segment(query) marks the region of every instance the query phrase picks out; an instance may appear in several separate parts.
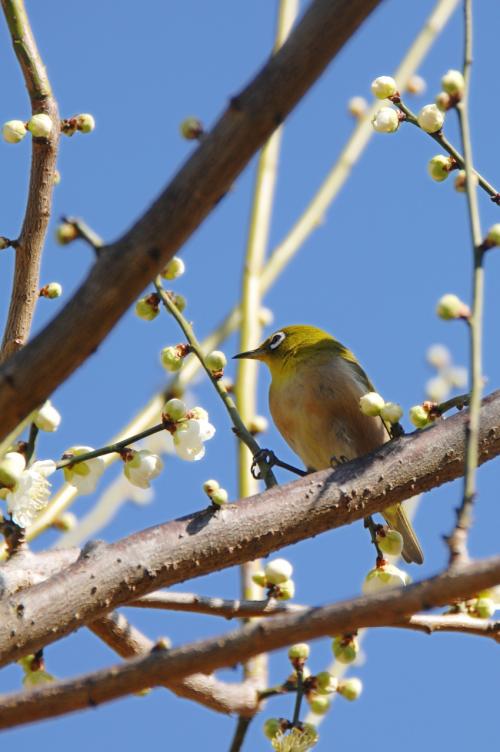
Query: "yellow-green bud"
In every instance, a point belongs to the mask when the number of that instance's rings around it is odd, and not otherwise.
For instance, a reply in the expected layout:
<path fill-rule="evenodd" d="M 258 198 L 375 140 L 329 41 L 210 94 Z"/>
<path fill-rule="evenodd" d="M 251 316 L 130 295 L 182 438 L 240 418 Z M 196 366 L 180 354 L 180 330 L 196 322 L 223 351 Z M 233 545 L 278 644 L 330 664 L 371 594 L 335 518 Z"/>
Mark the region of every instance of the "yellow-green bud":
<path fill-rule="evenodd" d="M 0 236 L 0 250 L 4 250 L 12 245 L 11 240 L 4 236 Z"/>
<path fill-rule="evenodd" d="M 10 488 L 15 486 L 26 466 L 25 456 L 18 452 L 7 452 L 0 461 L 0 484 L 1 484 Z"/>
<path fill-rule="evenodd" d="M 298 660 L 306 661 L 310 654 L 310 646 L 306 643 L 298 643 L 291 646 L 288 651 L 288 656 L 291 661 Z"/>
<path fill-rule="evenodd" d="M 34 137 L 48 138 L 52 130 L 53 126 L 51 118 L 47 114 L 42 113 L 34 115 L 28 122 L 27 127 L 28 129 Z"/>
<path fill-rule="evenodd" d="M 210 498 L 212 502 L 216 506 L 223 506 L 228 500 L 228 492 L 223 488 L 217 488 L 211 495 L 210 493 Z"/>
<path fill-rule="evenodd" d="M 375 131 L 379 133 L 392 133 L 398 130 L 399 124 L 398 112 L 394 109 L 390 107 L 383 107 L 372 117 L 372 125 Z"/>
<path fill-rule="evenodd" d="M 469 318 L 470 314 L 470 308 L 454 294 L 446 294 L 441 297 L 436 306 L 436 312 L 438 316 L 444 320 L 451 320 L 461 318 Z"/>
<path fill-rule="evenodd" d="M 316 691 L 320 694 L 329 694 L 337 691 L 338 685 L 338 679 L 331 674 L 331 673 L 327 671 L 323 671 L 316 675 L 316 683 L 317 687 Z"/>
<path fill-rule="evenodd" d="M 463 75 L 460 71 L 451 69 L 441 78 L 441 84 L 444 91 L 448 94 L 454 97 L 461 97 L 464 91 L 465 83 Z"/>
<path fill-rule="evenodd" d="M 275 585 L 279 585 L 289 580 L 290 580 L 293 570 L 291 563 L 286 560 L 281 558 L 277 558 L 267 563 L 265 567 L 265 573 L 268 583 Z"/>
<path fill-rule="evenodd" d="M 500 246 L 500 223 L 495 223 L 497 224 L 492 225 L 489 230 L 487 236 L 487 243 L 491 246 Z"/>
<path fill-rule="evenodd" d="M 479 618 L 488 619 L 495 613 L 496 609 L 496 604 L 492 598 L 486 597 L 480 597 L 475 600 L 472 610 L 472 615 L 476 616 Z"/>
<path fill-rule="evenodd" d="M 56 238 L 57 242 L 61 245 L 65 245 L 70 243 L 78 238 L 78 231 L 72 223 L 64 222 L 57 227 L 56 232 Z"/>
<path fill-rule="evenodd" d="M 439 376 L 429 379 L 426 384 L 426 393 L 429 400 L 439 403 L 443 401 L 448 397 L 450 390 L 450 386 L 447 379 L 440 375 Z"/>
<path fill-rule="evenodd" d="M 262 571 L 255 572 L 252 576 L 252 581 L 257 585 L 261 587 L 266 587 L 267 585 L 267 580 L 264 571 L 260 570 Z"/>
<path fill-rule="evenodd" d="M 187 303 L 187 302 L 186 298 L 182 295 L 178 293 L 172 293 L 172 299 L 174 304 L 180 313 L 181 313 L 185 310 Z"/>
<path fill-rule="evenodd" d="M 361 694 L 363 686 L 361 680 L 357 678 L 353 677 L 352 678 L 346 679 L 339 682 L 338 693 L 342 695 L 346 699 L 350 701 L 356 700 Z"/>
<path fill-rule="evenodd" d="M 464 193 L 466 192 L 466 170 L 460 170 L 456 175 L 454 183 L 454 187 L 457 192 Z M 472 181 L 474 186 L 478 186 L 478 178 L 477 173 L 474 172 L 472 175 Z"/>
<path fill-rule="evenodd" d="M 290 579 L 283 582 L 276 586 L 278 590 L 276 597 L 279 600 L 288 600 L 293 598 L 295 594 L 295 584 L 293 580 Z"/>
<path fill-rule="evenodd" d="M 378 546 L 382 552 L 392 556 L 400 556 L 403 548 L 403 536 L 397 531 L 392 529 L 386 530 L 380 530 L 376 532 L 376 541 Z"/>
<path fill-rule="evenodd" d="M 227 359 L 224 353 L 221 351 L 214 350 L 206 356 L 206 364 L 209 370 L 213 373 L 217 373 L 222 371 L 227 364 Z"/>
<path fill-rule="evenodd" d="M 379 416 L 381 411 L 385 404 L 385 402 L 381 395 L 375 392 L 369 392 L 361 397 L 359 401 L 359 405 L 362 413 L 368 416 L 373 417 Z"/>
<path fill-rule="evenodd" d="M 420 95 L 424 93 L 426 89 L 426 82 L 419 74 L 415 74 L 410 77 L 406 86 L 406 91 L 410 94 L 415 96 Z"/>
<path fill-rule="evenodd" d="M 416 405 L 410 408 L 409 413 L 409 417 L 411 422 L 415 427 L 420 429 L 424 428 L 429 425 L 432 421 L 430 420 L 428 411 L 421 405 Z"/>
<path fill-rule="evenodd" d="M 63 291 L 62 285 L 57 282 L 51 282 L 46 285 L 40 289 L 39 294 L 40 297 L 44 297 L 50 299 L 55 299 L 61 296 Z"/>
<path fill-rule="evenodd" d="M 7 122 L 3 125 L 3 129 L 2 131 L 4 140 L 8 143 L 17 143 L 21 141 L 25 136 L 27 132 L 25 125 L 22 121 L 18 120 L 12 120 Z"/>
<path fill-rule="evenodd" d="M 448 178 L 450 170 L 454 167 L 454 160 L 447 156 L 446 155 L 438 154 L 431 159 L 428 164 L 428 172 L 432 179 L 440 183 Z"/>
<path fill-rule="evenodd" d="M 23 685 L 25 688 L 29 688 L 37 686 L 41 684 L 52 682 L 55 680 L 54 676 L 50 674 L 46 671 L 42 669 L 34 671 L 30 671 L 26 673 L 23 679 Z"/>
<path fill-rule="evenodd" d="M 444 113 L 434 104 L 428 104 L 421 109 L 418 115 L 417 120 L 420 127 L 427 133 L 435 133 L 441 130 L 444 123 Z"/>
<path fill-rule="evenodd" d="M 348 110 L 349 114 L 355 118 L 360 118 L 367 112 L 368 104 L 365 98 L 360 96 L 354 96 L 349 100 L 348 105 Z"/>
<path fill-rule="evenodd" d="M 359 643 L 356 637 L 352 636 L 338 636 L 333 639 L 332 644 L 333 653 L 338 661 L 345 664 L 353 663 L 359 653 Z"/>
<path fill-rule="evenodd" d="M 197 140 L 203 135 L 204 131 L 203 125 L 199 119 L 195 117 L 187 117 L 180 125 L 180 132 L 183 137 L 188 140 Z"/>
<path fill-rule="evenodd" d="M 164 406 L 162 411 L 162 415 L 164 415 L 172 421 L 176 422 L 183 419 L 187 413 L 187 408 L 185 403 L 181 399 L 173 398 L 168 400 Z M 216 483 L 216 481 L 206 481 L 212 483 Z"/>
<path fill-rule="evenodd" d="M 54 185 L 58 185 L 61 181 L 61 174 L 59 170 L 57 168 L 54 172 L 54 181 L 53 179 Z"/>
<path fill-rule="evenodd" d="M 443 113 L 447 111 L 452 107 L 453 103 L 450 95 L 443 91 L 441 91 L 436 95 L 435 99 L 435 103 L 439 110 Z"/>
<path fill-rule="evenodd" d="M 173 280 L 183 275 L 185 271 L 185 266 L 184 262 L 180 257 L 174 256 L 167 264 L 161 273 L 161 276 L 165 279 L 169 280 Z"/>
<path fill-rule="evenodd" d="M 371 87 L 372 94 L 378 99 L 385 99 L 393 96 L 398 93 L 398 90 L 396 82 L 391 76 L 379 76 L 372 82 Z"/>
<path fill-rule="evenodd" d="M 92 132 L 95 128 L 95 119 L 91 114 L 87 113 L 83 113 L 76 116 L 76 126 L 79 131 L 85 134 Z"/>
<path fill-rule="evenodd" d="M 211 479 L 206 481 L 203 485 L 203 489 L 205 493 L 209 496 L 211 496 L 214 492 L 220 488 L 220 485 L 217 480 Z"/>
<path fill-rule="evenodd" d="M 252 435 L 256 435 L 265 432 L 268 428 L 268 420 L 263 416 L 257 415 L 249 421 L 248 428 Z"/>
<path fill-rule="evenodd" d="M 398 423 L 401 418 L 403 414 L 403 409 L 399 404 L 391 402 L 386 402 L 383 406 L 380 411 L 380 415 L 382 419 L 392 424 Z"/>
<path fill-rule="evenodd" d="M 181 355 L 180 356 L 176 348 L 176 347 L 169 346 L 162 349 L 160 355 L 161 362 L 163 366 L 167 371 L 172 372 L 176 372 L 180 370 L 183 364 L 183 359 Z"/>
<path fill-rule="evenodd" d="M 281 719 L 275 718 L 269 718 L 264 722 L 263 727 L 263 731 L 265 736 L 269 739 L 274 739 L 278 734 L 282 732 L 283 726 Z"/>
<path fill-rule="evenodd" d="M 62 532 L 69 532 L 75 529 L 78 523 L 78 519 L 73 512 L 67 511 L 58 516 L 53 522 L 52 525 L 53 527 Z"/>
<path fill-rule="evenodd" d="M 159 305 L 157 299 L 150 295 L 149 296 L 141 298 L 135 303 L 135 314 L 141 319 L 145 321 L 153 321 L 159 314 Z"/>
<path fill-rule="evenodd" d="M 325 714 L 328 710 L 330 706 L 330 699 L 326 695 L 322 694 L 308 693 L 306 697 L 307 701 L 312 712 L 317 715 L 321 715 Z"/>

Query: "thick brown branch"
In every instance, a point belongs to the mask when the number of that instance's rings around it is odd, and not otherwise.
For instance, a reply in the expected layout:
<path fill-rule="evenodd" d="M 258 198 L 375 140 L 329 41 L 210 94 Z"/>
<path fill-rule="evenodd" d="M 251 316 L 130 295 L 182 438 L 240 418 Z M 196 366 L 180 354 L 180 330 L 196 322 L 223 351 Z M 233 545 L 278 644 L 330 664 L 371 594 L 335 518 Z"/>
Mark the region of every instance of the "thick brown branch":
<path fill-rule="evenodd" d="M 3 339 L 0 361 L 4 360 L 22 347 L 28 338 L 39 290 L 39 274 L 42 252 L 51 211 L 59 136 L 59 118 L 57 104 L 52 94 L 49 82 L 32 33 L 23 0 L 2 0 L 2 5 L 9 28 L 15 53 L 21 67 L 30 99 L 33 114 L 44 113 L 51 117 L 53 124 L 52 132 L 48 138 L 33 138 L 30 180 L 26 210 L 20 235 L 15 245 L 16 259 L 12 292 L 7 322 Z"/>
<path fill-rule="evenodd" d="M 65 571 L 30 589 L 14 595 L 0 606 L 0 665 L 41 648 L 115 608 L 154 590 L 253 559 L 290 544 L 363 518 L 410 496 L 459 477 L 463 473 L 464 441 L 467 412 L 462 412 L 424 431 L 402 437 L 381 447 L 378 451 L 331 471 L 322 471 L 215 511 L 210 509 L 143 531 L 110 545 L 100 544 L 85 550 L 79 560 Z M 482 463 L 500 453 L 500 391 L 485 399 L 481 412 L 480 457 Z"/>
<path fill-rule="evenodd" d="M 487 619 L 474 618 L 465 614 L 443 614 L 436 615 L 416 614 L 406 621 L 393 625 L 395 626 L 424 632 L 430 635 L 436 632 L 450 632 L 480 636 L 491 638 L 496 642 L 500 642 L 500 621 L 491 621 Z"/>
<path fill-rule="evenodd" d="M 380 0 L 314 0 L 284 45 L 269 61 L 250 84 L 232 99 L 226 111 L 156 202 L 120 240 L 102 251 L 89 276 L 72 299 L 50 325 L 23 350 L 0 369 L 0 413 L 2 417 L 2 435 L 6 434 L 26 415 L 39 404 L 93 352 L 144 287 L 163 267 L 216 205 L 257 150 L 289 113 Z"/>
<path fill-rule="evenodd" d="M 219 681 L 216 676 L 196 673 L 178 681 L 170 681 L 166 679 L 160 683 L 178 696 L 196 701 L 204 706 L 221 713 L 235 713 L 245 716 L 252 716 L 258 709 L 259 705 L 257 689 L 254 682 L 230 683 Z M 154 647 L 154 643 L 136 628 L 130 624 L 124 616 L 116 613 L 103 617 L 89 626 L 92 632 L 123 658 L 129 658 L 150 653 Z"/>
<path fill-rule="evenodd" d="M 500 556 L 452 570 L 430 579 L 407 587 L 318 608 L 308 609 L 302 614 L 279 616 L 248 625 L 225 636 L 219 636 L 171 650 L 156 651 L 143 658 L 133 659 L 124 664 L 73 679 L 59 682 L 31 691 L 0 697 L 0 728 L 5 728 L 94 706 L 148 687 L 160 685 L 166 678 L 177 681 L 196 671 L 209 672 L 221 667 L 233 665 L 265 651 L 280 648 L 295 642 L 312 639 L 326 635 L 350 633 L 360 628 L 386 626 L 401 622 L 418 610 L 441 606 L 456 600 L 468 599 L 476 593 L 500 582 Z"/>

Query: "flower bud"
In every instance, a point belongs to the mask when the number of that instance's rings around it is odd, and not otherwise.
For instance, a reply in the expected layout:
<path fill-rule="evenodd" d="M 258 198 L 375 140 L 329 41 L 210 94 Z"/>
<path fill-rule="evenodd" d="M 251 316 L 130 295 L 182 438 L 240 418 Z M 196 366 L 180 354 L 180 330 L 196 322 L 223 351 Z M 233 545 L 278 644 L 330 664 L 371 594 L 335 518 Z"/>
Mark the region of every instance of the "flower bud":
<path fill-rule="evenodd" d="M 222 372 L 224 368 L 227 364 L 227 359 L 224 353 L 221 351 L 214 350 L 206 356 L 206 364 L 209 370 L 214 374 Z"/>
<path fill-rule="evenodd" d="M 494 614 L 497 609 L 494 600 L 488 597 L 479 597 L 474 601 L 473 607 L 470 614 L 479 618 L 488 619 Z"/>
<path fill-rule="evenodd" d="M 339 682 L 338 693 L 342 695 L 346 700 L 353 701 L 358 699 L 361 694 L 363 686 L 361 680 L 357 678 L 353 677 L 352 678 L 346 679 Z"/>
<path fill-rule="evenodd" d="M 372 94 L 378 99 L 386 99 L 397 94 L 398 90 L 396 82 L 391 76 L 379 76 L 372 82 L 371 87 Z"/>
<path fill-rule="evenodd" d="M 12 244 L 11 240 L 4 236 L 0 236 L 0 250 L 4 250 L 11 246 Z"/>
<path fill-rule="evenodd" d="M 178 293 L 171 293 L 171 298 L 174 304 L 181 314 L 185 309 L 187 304 L 186 298 L 182 295 Z"/>
<path fill-rule="evenodd" d="M 203 125 L 200 120 L 195 117 L 187 117 L 180 125 L 180 132 L 183 137 L 188 140 L 196 140 L 200 138 L 204 133 Z"/>
<path fill-rule="evenodd" d="M 60 424 L 61 420 L 61 415 L 48 399 L 34 415 L 33 422 L 37 427 L 40 430 L 48 432 L 52 432 L 56 431 Z"/>
<path fill-rule="evenodd" d="M 178 352 L 176 347 L 169 346 L 162 349 L 160 355 L 161 362 L 163 366 L 167 371 L 172 372 L 176 372 L 180 370 L 183 364 L 183 358 Z"/>
<path fill-rule="evenodd" d="M 295 584 L 293 580 L 290 579 L 275 586 L 277 590 L 275 597 L 279 600 L 288 600 L 293 598 L 295 594 Z"/>
<path fill-rule="evenodd" d="M 438 182 L 444 181 L 448 176 L 455 163 L 451 158 L 445 155 L 439 154 L 431 159 L 428 164 L 428 172 L 432 179 Z"/>
<path fill-rule="evenodd" d="M 184 274 L 185 270 L 185 263 L 180 257 L 174 256 L 167 264 L 161 273 L 161 275 L 164 279 L 171 280 L 176 279 Z"/>
<path fill-rule="evenodd" d="M 211 479 L 206 481 L 203 485 L 203 489 L 205 493 L 209 496 L 221 487 L 217 480 Z"/>
<path fill-rule="evenodd" d="M 328 710 L 330 706 L 330 699 L 325 695 L 313 693 L 308 693 L 306 696 L 307 701 L 312 712 L 317 715 L 321 715 L 325 714 Z"/>
<path fill-rule="evenodd" d="M 406 86 L 406 90 L 409 94 L 417 96 L 423 94 L 426 89 L 426 82 L 421 76 L 417 74 L 413 74 L 408 81 Z"/>
<path fill-rule="evenodd" d="M 372 417 L 380 416 L 381 409 L 385 406 L 385 402 L 381 395 L 375 392 L 369 392 L 360 398 L 359 404 L 362 414 Z"/>
<path fill-rule="evenodd" d="M 219 507 L 224 505 L 228 500 L 228 492 L 223 488 L 218 488 L 210 494 L 210 498 L 213 504 Z"/>
<path fill-rule="evenodd" d="M 63 289 L 61 284 L 57 282 L 51 282 L 46 285 L 40 289 L 39 294 L 40 297 L 44 297 L 50 299 L 55 299 L 61 296 Z"/>
<path fill-rule="evenodd" d="M 337 660 L 344 664 L 352 663 L 356 658 L 359 653 L 359 643 L 356 637 L 351 635 L 346 635 L 344 636 L 338 636 L 333 639 L 332 648 L 334 654 Z"/>
<path fill-rule="evenodd" d="M 441 375 L 430 379 L 426 382 L 426 395 L 430 401 L 438 403 L 443 402 L 448 396 L 450 392 L 450 386 L 448 381 Z"/>
<path fill-rule="evenodd" d="M 61 181 L 61 174 L 59 170 L 57 168 L 54 172 L 54 181 L 53 179 L 54 185 L 58 185 Z"/>
<path fill-rule="evenodd" d="M 495 223 L 497 224 L 492 225 L 489 230 L 487 236 L 487 242 L 489 246 L 500 246 L 500 223 Z"/>
<path fill-rule="evenodd" d="M 291 661 L 295 661 L 297 660 L 302 661 L 306 661 L 310 654 L 310 646 L 306 643 L 298 643 L 291 646 L 288 651 L 288 656 Z"/>
<path fill-rule="evenodd" d="M 466 186 L 466 170 L 460 170 L 457 174 L 454 183 L 454 187 L 456 191 L 461 193 L 465 193 L 467 189 Z M 474 172 L 472 176 L 472 181 L 474 186 L 478 186 L 478 178 L 477 173 Z"/>
<path fill-rule="evenodd" d="M 272 585 L 278 585 L 290 580 L 291 576 L 293 572 L 293 568 L 290 562 L 281 558 L 277 558 L 267 563 L 265 567 L 265 573 L 268 583 Z"/>
<path fill-rule="evenodd" d="M 87 113 L 83 113 L 75 116 L 76 122 L 76 126 L 79 131 L 85 134 L 92 132 L 95 128 L 95 119 L 91 114 Z"/>
<path fill-rule="evenodd" d="M 383 107 L 372 117 L 372 125 L 375 131 L 379 133 L 393 133 L 398 129 L 400 120 L 399 122 L 398 112 L 394 109 L 390 107 Z"/>
<path fill-rule="evenodd" d="M 338 685 L 338 679 L 329 672 L 324 670 L 316 675 L 316 691 L 320 694 L 330 694 L 337 691 Z"/>
<path fill-rule="evenodd" d="M 445 370 L 442 375 L 446 380 L 449 385 L 454 388 L 466 388 L 468 381 L 468 371 L 466 367 L 460 366 L 453 366 Z"/>
<path fill-rule="evenodd" d="M 261 587 L 266 587 L 267 585 L 267 580 L 265 574 L 263 570 L 259 570 L 261 571 L 255 572 L 252 576 L 252 581 L 257 585 Z"/>
<path fill-rule="evenodd" d="M 368 104 L 365 98 L 360 96 L 355 96 L 350 99 L 348 103 L 348 110 L 349 114 L 356 118 L 361 118 L 366 112 L 368 108 Z"/>
<path fill-rule="evenodd" d="M 383 553 L 393 556 L 400 556 L 403 549 L 403 537 L 398 531 L 391 529 L 386 530 L 383 528 L 376 531 L 376 541 L 378 546 Z"/>
<path fill-rule="evenodd" d="M 61 514 L 53 521 L 52 526 L 56 529 L 62 532 L 69 532 L 75 529 L 78 524 L 78 519 L 74 513 L 69 511 L 66 511 Z"/>
<path fill-rule="evenodd" d="M 429 347 L 426 354 L 426 358 L 428 363 L 438 369 L 444 368 L 450 364 L 451 360 L 451 354 L 447 347 L 441 344 L 434 344 Z"/>
<path fill-rule="evenodd" d="M 463 75 L 460 71 L 451 69 L 441 78 L 441 84 L 444 91 L 448 94 L 459 99 L 462 96 L 465 88 L 465 83 Z"/>
<path fill-rule="evenodd" d="M 436 95 L 435 99 L 435 103 L 439 110 L 444 113 L 450 109 L 453 105 L 453 101 L 449 94 L 443 91 L 441 91 Z"/>
<path fill-rule="evenodd" d="M 282 719 L 274 718 L 269 718 L 264 722 L 263 727 L 263 731 L 265 736 L 269 739 L 274 739 L 277 735 L 281 733 L 283 729 L 283 724 Z"/>
<path fill-rule="evenodd" d="M 187 408 L 185 403 L 181 399 L 173 398 L 168 400 L 164 406 L 162 411 L 162 415 L 166 416 L 166 418 L 174 422 L 181 420 L 186 417 L 187 412 Z M 216 483 L 216 481 L 207 481 L 207 483 Z"/>
<path fill-rule="evenodd" d="M 78 231 L 74 224 L 67 222 L 63 222 L 57 227 L 56 232 L 56 238 L 57 242 L 61 245 L 65 245 L 70 243 L 79 237 Z"/>
<path fill-rule="evenodd" d="M 11 120 L 4 123 L 2 132 L 4 140 L 8 143 L 17 143 L 21 141 L 25 136 L 27 132 L 25 125 L 22 121 L 18 120 Z"/>
<path fill-rule="evenodd" d="M 153 321 L 159 314 L 159 304 L 158 297 L 154 294 L 138 299 L 135 305 L 135 314 L 141 319 L 145 321 Z"/>
<path fill-rule="evenodd" d="M 454 294 L 444 294 L 437 303 L 436 312 L 439 317 L 444 320 L 451 320 L 461 318 L 466 319 L 470 317 L 470 308 Z"/>
<path fill-rule="evenodd" d="M 397 587 L 403 587 L 409 584 L 411 580 L 408 574 L 394 565 L 385 562 L 378 565 L 368 572 L 362 587 L 363 594 L 372 594 L 380 591 Z"/>
<path fill-rule="evenodd" d="M 392 424 L 398 423 L 401 418 L 403 414 L 403 409 L 399 404 L 391 402 L 386 402 L 383 406 L 380 411 L 380 415 L 382 419 Z"/>
<path fill-rule="evenodd" d="M 26 461 L 24 455 L 18 452 L 13 451 L 11 452 L 7 452 L 1 460 L 0 458 L 0 482 L 1 484 L 10 488 L 14 486 L 20 478 L 26 466 Z"/>
<path fill-rule="evenodd" d="M 417 428 L 421 429 L 426 427 L 432 422 L 427 411 L 422 404 L 416 405 L 410 408 L 409 413 L 409 417 L 412 424 Z"/>
<path fill-rule="evenodd" d="M 32 118 L 28 121 L 27 126 L 28 129 L 34 137 L 48 138 L 52 130 L 53 126 L 51 118 L 47 114 L 41 113 L 32 116 Z"/>
<path fill-rule="evenodd" d="M 444 122 L 444 113 L 434 104 L 427 104 L 420 111 L 417 118 L 418 123 L 422 130 L 428 133 L 435 133 L 441 130 Z"/>
<path fill-rule="evenodd" d="M 268 427 L 268 420 L 264 416 L 256 415 L 250 421 L 248 427 L 249 430 L 252 435 L 256 435 L 267 431 Z"/>
<path fill-rule="evenodd" d="M 260 325 L 264 327 L 269 326 L 273 323 L 274 317 L 273 312 L 269 308 L 265 307 L 261 307 L 258 316 Z"/>

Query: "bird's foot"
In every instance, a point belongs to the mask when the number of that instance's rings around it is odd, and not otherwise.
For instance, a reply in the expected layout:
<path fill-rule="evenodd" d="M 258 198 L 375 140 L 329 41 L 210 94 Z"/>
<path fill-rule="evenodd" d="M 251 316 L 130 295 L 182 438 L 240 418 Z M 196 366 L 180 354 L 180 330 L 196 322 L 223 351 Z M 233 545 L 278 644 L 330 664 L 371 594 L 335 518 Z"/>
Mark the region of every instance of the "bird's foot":
<path fill-rule="evenodd" d="M 261 469 L 261 465 L 264 464 L 269 469 L 275 466 L 282 468 L 301 476 L 305 476 L 307 472 L 293 466 L 280 460 L 271 449 L 260 449 L 253 457 L 253 461 L 251 467 L 251 473 L 254 478 L 259 480 L 263 477 Z"/>
<path fill-rule="evenodd" d="M 330 464 L 333 469 L 334 469 L 340 465 L 349 462 L 349 460 L 346 456 L 342 455 L 338 456 L 332 456 L 330 459 Z"/>

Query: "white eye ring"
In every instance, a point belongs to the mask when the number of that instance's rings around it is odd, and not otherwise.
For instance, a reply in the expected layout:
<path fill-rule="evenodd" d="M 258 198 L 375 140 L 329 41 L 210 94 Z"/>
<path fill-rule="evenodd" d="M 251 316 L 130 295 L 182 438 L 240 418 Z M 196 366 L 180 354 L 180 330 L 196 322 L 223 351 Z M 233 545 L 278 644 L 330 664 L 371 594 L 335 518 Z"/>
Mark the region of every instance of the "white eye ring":
<path fill-rule="evenodd" d="M 274 350 L 275 349 L 282 343 L 286 336 L 285 332 L 280 331 L 276 333 L 272 336 L 272 337 L 269 344 L 270 349 Z"/>

